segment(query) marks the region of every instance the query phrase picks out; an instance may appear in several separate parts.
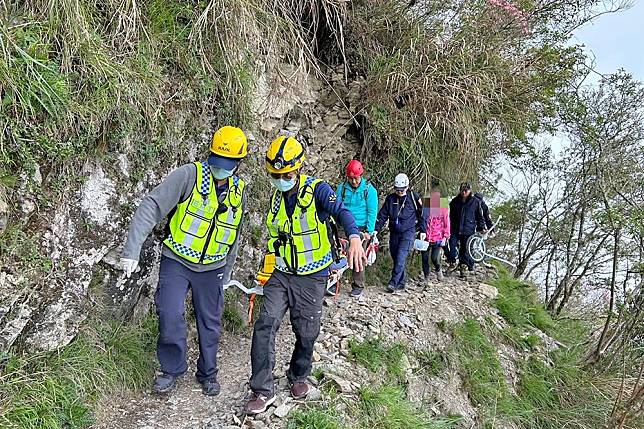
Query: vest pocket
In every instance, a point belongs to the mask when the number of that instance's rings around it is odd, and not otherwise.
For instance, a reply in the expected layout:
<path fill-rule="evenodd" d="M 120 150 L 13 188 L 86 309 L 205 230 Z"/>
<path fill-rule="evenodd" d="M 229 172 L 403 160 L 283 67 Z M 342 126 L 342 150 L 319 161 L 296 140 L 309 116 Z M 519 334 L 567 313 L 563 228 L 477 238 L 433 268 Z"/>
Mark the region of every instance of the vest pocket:
<path fill-rule="evenodd" d="M 186 211 L 182 220 L 180 226 L 181 231 L 189 235 L 199 238 L 204 238 L 206 235 L 212 222 L 213 221 L 203 217 L 199 216 L 193 213 Z"/>
<path fill-rule="evenodd" d="M 320 234 L 318 229 L 305 233 L 297 234 L 295 233 L 293 234 L 294 242 L 298 248 L 298 252 L 312 251 L 317 250 L 321 248 L 321 239 Z M 300 244 L 302 247 L 300 250 Z"/>

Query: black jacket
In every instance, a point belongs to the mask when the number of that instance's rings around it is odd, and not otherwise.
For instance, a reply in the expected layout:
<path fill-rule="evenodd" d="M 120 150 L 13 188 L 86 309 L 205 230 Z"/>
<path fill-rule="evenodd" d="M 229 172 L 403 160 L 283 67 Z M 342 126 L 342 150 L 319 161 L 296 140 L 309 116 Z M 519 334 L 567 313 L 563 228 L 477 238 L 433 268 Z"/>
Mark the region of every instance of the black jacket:
<path fill-rule="evenodd" d="M 483 230 L 485 225 L 480 200 L 471 195 L 464 201 L 462 197 L 458 194 L 450 203 L 450 224 L 451 234 L 472 235 L 478 230 Z"/>
<path fill-rule="evenodd" d="M 488 205 L 485 203 L 484 198 L 482 194 L 477 192 L 478 193 L 474 193 L 474 198 L 478 199 L 480 203 L 482 213 L 486 229 L 491 230 L 494 224 L 493 223 Z"/>

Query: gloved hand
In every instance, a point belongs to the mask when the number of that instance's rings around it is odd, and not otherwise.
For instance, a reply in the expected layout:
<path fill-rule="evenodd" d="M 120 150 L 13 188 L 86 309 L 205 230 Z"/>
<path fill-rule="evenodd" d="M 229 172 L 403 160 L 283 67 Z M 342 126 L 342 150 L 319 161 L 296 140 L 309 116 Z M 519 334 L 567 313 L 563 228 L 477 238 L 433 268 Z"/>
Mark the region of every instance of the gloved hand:
<path fill-rule="evenodd" d="M 126 278 L 129 278 L 134 271 L 135 271 L 138 266 L 138 261 L 136 260 L 125 258 L 121 258 L 120 260 L 120 264 L 122 269 L 125 273 Z"/>
<path fill-rule="evenodd" d="M 421 241 L 425 241 L 426 237 L 427 237 L 426 233 L 422 232 L 419 233 L 419 238 Z"/>

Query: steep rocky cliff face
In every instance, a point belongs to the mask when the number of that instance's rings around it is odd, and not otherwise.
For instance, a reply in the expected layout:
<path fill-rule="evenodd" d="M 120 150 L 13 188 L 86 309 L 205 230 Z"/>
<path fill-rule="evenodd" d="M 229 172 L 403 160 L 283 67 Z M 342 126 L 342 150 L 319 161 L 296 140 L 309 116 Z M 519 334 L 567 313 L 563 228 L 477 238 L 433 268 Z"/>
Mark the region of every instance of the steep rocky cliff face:
<path fill-rule="evenodd" d="M 68 343 L 88 316 L 94 314 L 126 320 L 139 317 L 149 310 L 157 280 L 162 232 L 160 227 L 147 241 L 142 251 L 140 269 L 131 279 L 125 279 L 118 267 L 120 250 L 126 236 L 128 223 L 140 199 L 167 174 L 179 165 L 205 156 L 213 130 L 221 125 L 205 114 L 187 124 L 185 115 L 178 114 L 173 120 L 176 131 L 171 147 L 176 148 L 170 157 L 160 160 L 161 167 L 144 171 L 135 171 L 130 167 L 133 153 L 125 150 L 108 163 L 98 159 L 86 163 L 73 173 L 77 179 L 64 192 L 65 198 L 43 212 L 31 195 L 52 177 L 42 175 L 40 166 L 28 177 L 12 202 L 18 204 L 26 218 L 39 211 L 38 221 L 29 226 L 40 256 L 33 264 L 48 264 L 45 277 L 36 277 L 7 263 L 0 274 L 0 352 L 13 345 L 40 350 L 51 350 Z M 240 174 L 249 185 L 249 205 L 235 277 L 244 279 L 253 274 L 263 254 L 264 236 L 264 207 L 269 195 L 269 186 L 263 163 L 265 146 L 279 133 L 297 134 L 307 146 L 307 173 L 333 180 L 338 177 L 347 159 L 361 151 L 356 135 L 352 107 L 356 105 L 361 80 L 347 82 L 341 72 L 330 73 L 331 82 L 322 82 L 312 75 L 285 66 L 279 69 L 287 77 L 265 74 L 258 80 L 252 105 L 258 126 L 247 131 L 251 139 L 248 156 L 240 169 Z M 127 135 L 119 145 L 128 148 L 154 144 L 140 140 L 136 135 Z M 0 194 L 0 227 L 6 223 L 7 201 Z"/>

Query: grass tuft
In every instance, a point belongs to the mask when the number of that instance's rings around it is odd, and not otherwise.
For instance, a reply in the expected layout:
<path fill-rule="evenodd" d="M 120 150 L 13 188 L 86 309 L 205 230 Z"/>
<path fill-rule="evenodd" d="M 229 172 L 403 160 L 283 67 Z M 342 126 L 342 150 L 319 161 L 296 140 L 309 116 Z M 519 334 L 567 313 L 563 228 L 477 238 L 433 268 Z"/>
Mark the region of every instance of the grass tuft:
<path fill-rule="evenodd" d="M 381 386 L 377 388 L 365 388 L 359 391 L 360 400 L 358 405 L 362 418 L 360 427 L 390 429 L 443 429 L 452 428 L 461 419 L 456 417 L 433 419 L 423 411 L 414 407 L 405 397 L 403 388 L 391 386 Z"/>
<path fill-rule="evenodd" d="M 355 361 L 368 369 L 372 372 L 377 372 L 383 368 L 387 376 L 393 381 L 399 381 L 403 379 L 404 375 L 404 370 L 402 366 L 402 360 L 407 348 L 402 344 L 398 343 L 390 345 L 386 345 L 380 337 L 371 337 L 360 343 L 352 339 L 349 343 L 350 354 Z"/>
<path fill-rule="evenodd" d="M 515 395 L 510 389 L 493 340 L 498 336 L 493 324 L 486 323 L 483 329 L 476 320 L 467 320 L 454 328 L 454 346 L 452 355 L 460 370 L 464 385 L 474 403 L 480 406 L 485 427 L 496 427 L 499 420 L 513 423 L 523 428 L 536 429 L 552 429 L 564 427 L 587 429 L 601 427 L 610 414 L 612 405 L 612 393 L 605 389 L 601 390 L 597 387 L 611 385 L 610 377 L 583 369 L 579 363 L 585 355 L 584 343 L 589 331 L 579 323 L 567 320 L 553 320 L 540 304 L 531 286 L 512 278 L 505 272 L 501 271 L 498 278 L 490 283 L 499 289 L 499 295 L 495 302 L 500 314 L 509 324 L 499 333 L 514 347 L 528 352 L 527 356 L 518 362 L 518 379 Z M 565 345 L 553 350 L 546 357 L 536 353 L 541 342 L 539 336 L 525 332 L 536 328 L 545 332 Z"/>
<path fill-rule="evenodd" d="M 535 289 L 533 287 L 514 278 L 505 271 L 501 270 L 498 277 L 489 283 L 498 289 L 499 293 L 493 304 L 499 310 L 499 314 L 510 324 L 518 328 L 534 327 L 548 334 L 552 332 L 555 326 L 553 319 L 546 310 L 539 302 Z"/>
<path fill-rule="evenodd" d="M 235 304 L 233 300 L 225 300 L 224 307 L 222 315 L 222 325 L 224 329 L 232 333 L 238 334 L 242 332 L 246 329 L 246 323 L 243 318 L 238 308 Z"/>
<path fill-rule="evenodd" d="M 153 353 L 157 332 L 157 324 L 155 318 L 149 317 L 137 325 L 127 326 L 114 323 L 100 324 L 93 329 L 87 328 L 69 345 L 55 352 L 25 355 L 12 355 L 0 372 L 0 427 L 10 429 L 60 429 L 87 427 L 93 423 L 92 406 L 101 395 L 108 394 L 118 387 L 140 388 L 149 382 L 156 366 Z"/>
<path fill-rule="evenodd" d="M 454 336 L 456 356 L 462 372 L 463 380 L 465 386 L 475 404 L 493 408 L 499 403 L 507 400 L 509 393 L 504 375 L 504 371 L 500 364 L 496 349 L 488 337 L 481 328 L 478 322 L 473 319 L 469 319 L 454 328 Z"/>
<path fill-rule="evenodd" d="M 326 409 L 309 409 L 305 411 L 295 411 L 290 417 L 287 425 L 287 429 L 340 429 L 341 427 L 338 421 L 338 416 L 332 410 Z"/>
<path fill-rule="evenodd" d="M 447 367 L 448 363 L 447 356 L 440 351 L 425 350 L 416 352 L 416 357 L 419 363 L 419 367 L 418 371 L 433 376 L 439 376 Z"/>

